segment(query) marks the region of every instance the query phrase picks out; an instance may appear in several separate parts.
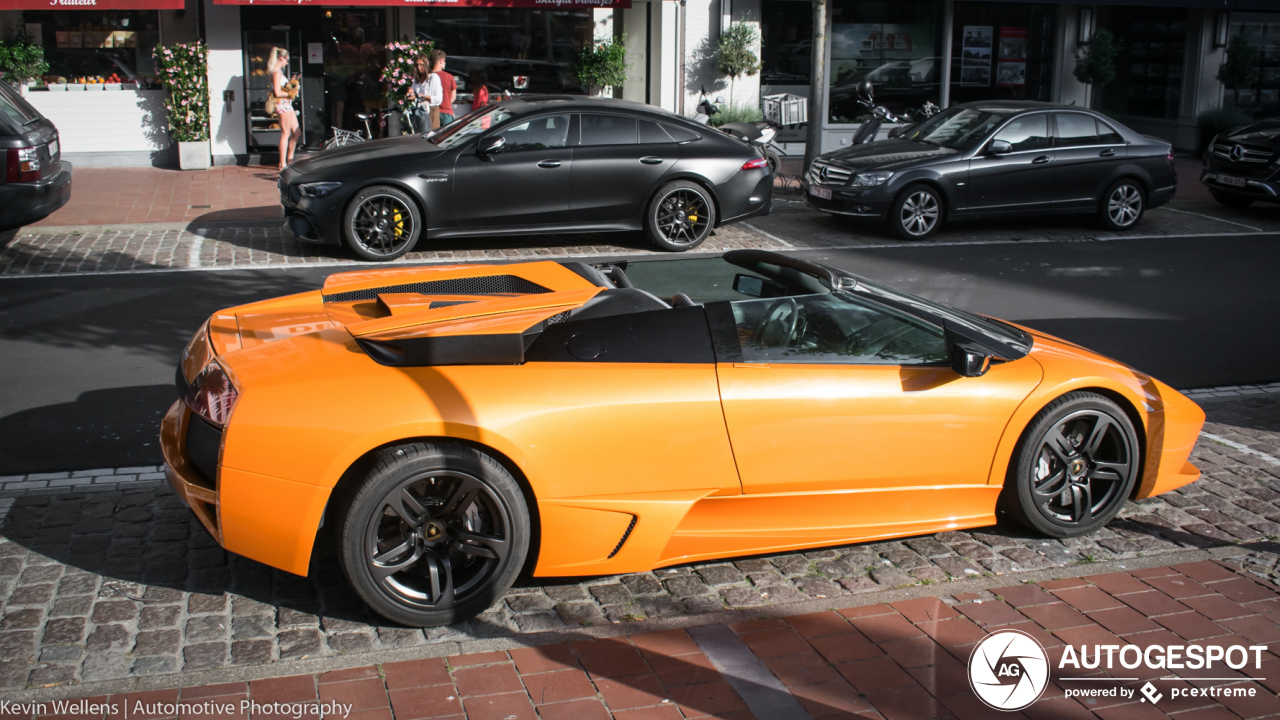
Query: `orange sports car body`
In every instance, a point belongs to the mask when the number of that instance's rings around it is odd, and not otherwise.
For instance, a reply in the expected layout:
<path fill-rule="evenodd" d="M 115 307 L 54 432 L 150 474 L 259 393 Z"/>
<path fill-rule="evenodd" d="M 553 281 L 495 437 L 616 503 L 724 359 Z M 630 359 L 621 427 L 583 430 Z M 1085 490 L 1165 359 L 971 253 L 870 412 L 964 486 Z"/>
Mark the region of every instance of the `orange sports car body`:
<path fill-rule="evenodd" d="M 1126 498 L 1140 499 L 1183 486 L 1199 477 L 1188 458 L 1205 417 L 1196 405 L 1160 381 L 1065 341 L 912 297 L 820 265 L 760 251 L 733 251 L 722 258 L 589 266 L 568 261 L 382 269 L 331 275 L 320 289 L 214 313 L 183 352 L 177 379 L 181 396 L 163 420 L 162 445 L 170 483 L 225 549 L 293 573 L 307 574 L 319 527 L 340 516 L 375 455 L 412 443 L 451 442 L 490 457 L 519 484 L 526 510 L 509 501 L 506 512 L 528 514 L 528 561 L 535 577 L 626 573 L 690 562 L 992 525 L 999 503 L 1017 503 L 1018 466 L 1029 456 L 1023 517 L 1038 506 L 1051 534 L 1067 535 L 1111 518 Z M 1115 410 L 1069 418 L 1033 438 L 1059 404 L 1082 398 Z M 432 534 L 461 526 L 442 523 L 410 533 L 428 554 Z M 452 547 L 483 554 L 486 540 L 459 534 Z M 436 582 L 436 564 L 419 576 Z"/>

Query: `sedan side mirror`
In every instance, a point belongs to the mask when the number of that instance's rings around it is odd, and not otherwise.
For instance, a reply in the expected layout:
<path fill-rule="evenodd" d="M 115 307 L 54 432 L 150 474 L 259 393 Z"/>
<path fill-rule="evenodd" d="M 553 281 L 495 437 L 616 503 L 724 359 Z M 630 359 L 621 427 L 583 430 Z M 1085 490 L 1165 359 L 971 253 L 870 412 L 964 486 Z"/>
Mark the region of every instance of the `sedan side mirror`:
<path fill-rule="evenodd" d="M 477 147 L 477 154 L 481 156 L 485 156 L 502 152 L 504 150 L 506 142 L 504 136 L 499 135 L 495 136 L 490 136 L 485 138 L 480 141 Z"/>
<path fill-rule="evenodd" d="M 1013 152 L 1013 147 L 1008 141 L 996 139 L 992 141 L 989 147 L 990 153 L 994 155 L 1003 155 Z"/>

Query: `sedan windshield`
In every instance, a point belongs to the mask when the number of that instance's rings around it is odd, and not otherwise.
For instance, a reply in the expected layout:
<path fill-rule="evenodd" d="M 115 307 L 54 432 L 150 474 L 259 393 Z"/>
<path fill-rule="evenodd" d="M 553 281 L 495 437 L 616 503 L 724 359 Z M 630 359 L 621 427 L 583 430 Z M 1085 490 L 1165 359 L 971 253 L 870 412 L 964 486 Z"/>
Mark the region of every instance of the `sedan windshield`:
<path fill-rule="evenodd" d="M 435 134 L 430 136 L 430 141 L 442 149 L 448 149 L 459 146 L 476 136 L 481 134 L 511 118 L 512 114 L 499 106 L 495 106 L 490 110 L 475 116 L 465 122 L 461 120 L 443 128 Z"/>
<path fill-rule="evenodd" d="M 905 134 L 905 138 L 959 150 L 969 150 L 981 143 L 984 138 L 1011 114 L 1013 110 L 978 109 L 970 108 L 951 108 L 922 123 Z"/>

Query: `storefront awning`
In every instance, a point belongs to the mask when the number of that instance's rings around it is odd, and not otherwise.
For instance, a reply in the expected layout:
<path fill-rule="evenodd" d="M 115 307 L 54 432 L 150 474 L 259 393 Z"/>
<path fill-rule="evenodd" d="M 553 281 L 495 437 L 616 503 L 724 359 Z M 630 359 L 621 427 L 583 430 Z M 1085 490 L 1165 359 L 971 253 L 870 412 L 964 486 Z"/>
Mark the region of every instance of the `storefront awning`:
<path fill-rule="evenodd" d="M 398 6 L 421 7 L 475 7 L 540 9 L 544 10 L 598 8 L 631 8 L 631 0 L 213 0 L 214 4 L 226 5 L 281 6 Z M 0 0 L 1 5 L 7 0 Z"/>
<path fill-rule="evenodd" d="M 184 0 L 0 0 L 0 11 L 9 10 L 179 10 L 184 9 Z"/>
<path fill-rule="evenodd" d="M 1090 0 L 1086 5 L 1152 7 L 1209 9 L 1230 11 L 1269 10 L 1280 10 L 1280 3 L 1276 0 Z M 1031 2 L 1043 4 L 1060 4 L 1060 0 L 993 0 L 997 2 Z"/>

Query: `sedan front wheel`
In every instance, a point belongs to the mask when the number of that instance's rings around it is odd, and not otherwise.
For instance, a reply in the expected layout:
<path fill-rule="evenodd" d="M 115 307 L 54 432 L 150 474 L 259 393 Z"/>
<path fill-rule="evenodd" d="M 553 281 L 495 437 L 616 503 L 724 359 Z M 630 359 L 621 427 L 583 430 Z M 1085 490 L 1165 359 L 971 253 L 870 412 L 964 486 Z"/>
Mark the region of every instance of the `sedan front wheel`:
<path fill-rule="evenodd" d="M 923 240 L 933 235 L 942 223 L 942 200 L 937 191 L 927 185 L 917 184 L 903 190 L 891 206 L 888 221 L 889 228 L 898 237 L 905 240 Z"/>

